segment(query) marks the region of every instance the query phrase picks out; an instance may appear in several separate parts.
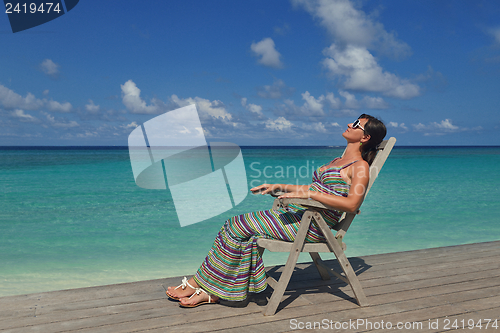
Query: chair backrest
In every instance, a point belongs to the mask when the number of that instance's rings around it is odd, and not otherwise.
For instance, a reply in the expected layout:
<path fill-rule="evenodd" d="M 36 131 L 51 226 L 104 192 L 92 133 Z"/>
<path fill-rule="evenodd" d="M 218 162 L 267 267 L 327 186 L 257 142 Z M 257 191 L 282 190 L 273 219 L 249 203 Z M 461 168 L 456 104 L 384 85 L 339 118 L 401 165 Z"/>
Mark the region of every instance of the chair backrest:
<path fill-rule="evenodd" d="M 377 154 L 369 169 L 370 175 L 369 182 L 367 188 L 365 192 L 365 198 L 383 166 L 391 151 L 395 144 L 396 140 L 393 136 L 387 140 L 384 140 L 377 148 Z M 339 231 L 339 233 L 345 234 L 351 223 L 356 214 L 350 213 L 345 213 L 338 224 L 337 223 L 333 229 Z"/>

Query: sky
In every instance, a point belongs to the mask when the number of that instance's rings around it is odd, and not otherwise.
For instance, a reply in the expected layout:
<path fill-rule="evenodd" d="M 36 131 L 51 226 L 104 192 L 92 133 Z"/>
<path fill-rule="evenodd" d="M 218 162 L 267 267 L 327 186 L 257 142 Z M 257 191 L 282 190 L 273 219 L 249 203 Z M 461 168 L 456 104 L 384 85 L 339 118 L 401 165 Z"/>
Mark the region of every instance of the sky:
<path fill-rule="evenodd" d="M 85 0 L 56 20 L 13 34 L 6 14 L 0 14 L 0 146 L 127 146 L 128 135 L 138 126 L 161 114 L 195 102 L 207 141 L 231 142 L 243 146 L 274 145 L 336 146 L 345 144 L 342 134 L 348 124 L 364 113 L 378 117 L 386 124 L 389 136 L 396 136 L 398 145 L 500 145 L 500 2 L 493 0 L 404 0 L 304 0 L 192 1 Z"/>

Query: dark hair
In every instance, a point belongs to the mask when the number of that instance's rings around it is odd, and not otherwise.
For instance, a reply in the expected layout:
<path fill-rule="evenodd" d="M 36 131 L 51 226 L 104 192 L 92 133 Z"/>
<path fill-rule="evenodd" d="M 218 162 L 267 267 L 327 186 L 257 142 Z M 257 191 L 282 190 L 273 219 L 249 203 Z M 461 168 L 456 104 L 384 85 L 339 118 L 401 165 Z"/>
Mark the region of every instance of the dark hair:
<path fill-rule="evenodd" d="M 387 132 L 385 125 L 382 121 L 372 116 L 365 114 L 363 114 L 357 118 L 360 119 L 366 119 L 368 120 L 364 126 L 364 132 L 366 135 L 370 135 L 370 140 L 362 145 L 362 158 L 367 161 L 370 166 L 376 155 L 378 146 L 383 140 Z"/>

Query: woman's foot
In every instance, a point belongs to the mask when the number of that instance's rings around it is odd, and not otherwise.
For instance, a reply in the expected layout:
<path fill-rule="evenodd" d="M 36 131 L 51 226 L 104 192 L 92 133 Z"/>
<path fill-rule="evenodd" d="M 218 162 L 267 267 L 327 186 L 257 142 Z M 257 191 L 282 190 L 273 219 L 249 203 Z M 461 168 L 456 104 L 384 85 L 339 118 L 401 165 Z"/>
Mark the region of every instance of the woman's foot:
<path fill-rule="evenodd" d="M 182 298 L 188 297 L 194 294 L 197 288 L 199 288 L 198 283 L 197 285 L 193 278 L 189 279 L 188 281 L 186 277 L 184 277 L 181 284 L 180 285 L 176 287 L 172 287 L 172 286 L 167 288 L 166 295 L 172 299 L 176 300 L 180 300 Z"/>
<path fill-rule="evenodd" d="M 185 297 L 180 299 L 180 306 L 183 307 L 195 307 L 206 304 L 214 304 L 219 302 L 219 298 L 216 296 L 212 296 L 206 293 L 203 289 L 199 288 L 197 288 L 195 292 L 189 297 Z"/>

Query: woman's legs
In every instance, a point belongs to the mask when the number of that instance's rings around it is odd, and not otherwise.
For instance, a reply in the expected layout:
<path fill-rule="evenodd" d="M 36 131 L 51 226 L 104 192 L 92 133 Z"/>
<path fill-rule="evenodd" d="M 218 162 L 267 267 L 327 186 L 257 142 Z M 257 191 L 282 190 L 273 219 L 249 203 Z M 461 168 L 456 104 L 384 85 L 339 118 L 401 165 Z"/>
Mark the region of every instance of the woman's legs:
<path fill-rule="evenodd" d="M 302 211 L 293 210 L 289 211 L 277 211 L 269 210 L 240 215 L 229 219 L 221 229 L 209 253 L 198 271 L 188 282 L 195 288 L 200 287 L 215 298 L 220 298 L 232 301 L 241 301 L 246 299 L 248 292 L 260 292 L 265 290 L 267 286 L 264 267 L 262 259 L 258 253 L 257 238 L 261 237 L 293 241 L 298 229 L 302 215 Z M 180 298 L 183 304 L 195 304 L 199 302 L 208 300 L 208 295 L 204 293 L 194 296 L 188 301 L 186 297 L 193 295 L 195 289 L 186 287 L 183 291 L 170 286 L 167 291 L 168 295 Z"/>

